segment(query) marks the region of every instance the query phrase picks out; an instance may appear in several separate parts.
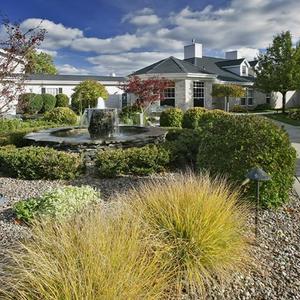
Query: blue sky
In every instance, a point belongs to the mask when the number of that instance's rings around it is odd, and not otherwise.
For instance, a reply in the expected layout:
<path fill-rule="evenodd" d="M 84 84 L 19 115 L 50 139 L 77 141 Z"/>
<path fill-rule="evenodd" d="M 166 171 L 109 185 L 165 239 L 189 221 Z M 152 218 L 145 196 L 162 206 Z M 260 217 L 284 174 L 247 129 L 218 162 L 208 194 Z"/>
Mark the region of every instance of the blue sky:
<path fill-rule="evenodd" d="M 53 55 L 60 73 L 107 75 L 114 72 L 118 75 L 124 75 L 170 55 L 182 58 L 183 46 L 189 43 L 193 37 L 199 42 L 203 43 L 205 54 L 222 56 L 225 50 L 239 49 L 246 57 L 251 58 L 257 54 L 258 49 L 264 49 L 271 42 L 273 35 L 283 30 L 291 30 L 295 43 L 300 37 L 300 20 L 299 16 L 300 0 L 253 0 L 249 1 L 241 0 L 191 0 L 187 1 L 175 0 L 76 0 L 13 0 L 7 1 L 1 0 L 0 10 L 12 20 L 17 20 L 21 22 L 24 29 L 34 26 L 43 20 L 42 26 L 46 28 L 48 32 L 45 40 L 41 48 Z"/>

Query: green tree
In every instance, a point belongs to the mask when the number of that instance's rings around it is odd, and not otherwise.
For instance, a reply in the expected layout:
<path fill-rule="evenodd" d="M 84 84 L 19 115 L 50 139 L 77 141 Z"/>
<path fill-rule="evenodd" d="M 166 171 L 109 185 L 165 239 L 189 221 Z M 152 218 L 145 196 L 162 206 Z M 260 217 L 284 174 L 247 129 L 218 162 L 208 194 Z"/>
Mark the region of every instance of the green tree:
<path fill-rule="evenodd" d="M 106 100 L 107 99 L 109 95 L 106 89 L 102 84 L 95 80 L 85 80 L 78 85 L 74 88 L 74 92 L 72 96 L 72 108 L 76 111 L 80 113 L 86 108 L 90 107 L 94 107 L 97 105 L 97 101 L 99 97 L 101 97 Z"/>
<path fill-rule="evenodd" d="M 229 99 L 230 97 L 234 97 L 239 98 L 244 96 L 245 94 L 245 89 L 242 87 L 238 85 L 230 84 L 214 84 L 212 90 L 212 96 L 214 97 L 221 98 L 225 98 L 225 111 L 229 111 Z"/>
<path fill-rule="evenodd" d="M 54 64 L 53 59 L 51 55 L 44 52 L 42 52 L 38 53 L 37 51 L 33 50 L 28 53 L 27 58 L 31 63 L 29 65 L 30 67 L 26 69 L 26 73 L 35 74 L 57 74 L 57 70 Z"/>
<path fill-rule="evenodd" d="M 293 47 L 291 32 L 287 31 L 280 34 L 274 37 L 272 45 L 269 46 L 264 54 L 260 54 L 258 58 L 258 66 L 256 70 L 255 69 L 256 75 L 255 87 L 264 92 L 280 92 L 282 95 L 282 112 L 285 113 L 286 101 L 286 95 L 288 91 L 296 89 L 300 87 L 300 50 L 299 46 Z"/>

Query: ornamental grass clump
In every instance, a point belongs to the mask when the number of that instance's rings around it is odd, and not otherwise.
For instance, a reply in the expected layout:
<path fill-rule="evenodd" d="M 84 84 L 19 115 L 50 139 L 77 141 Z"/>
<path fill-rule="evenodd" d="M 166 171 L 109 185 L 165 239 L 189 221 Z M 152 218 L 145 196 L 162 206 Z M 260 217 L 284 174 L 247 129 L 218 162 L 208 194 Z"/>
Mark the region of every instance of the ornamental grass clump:
<path fill-rule="evenodd" d="M 50 222 L 35 223 L 33 227 L 32 239 L 28 240 L 12 253 L 11 258 L 1 274 L 0 279 L 0 299 L 50 300 L 65 299 L 81 300 L 124 299 L 144 299 L 148 300 L 163 299 L 165 291 L 170 285 L 169 280 L 170 276 L 162 262 L 161 256 L 158 251 L 154 253 L 151 246 L 155 243 L 155 238 L 145 236 L 138 223 L 130 216 L 125 213 L 121 216 L 104 213 L 99 209 L 82 214 L 66 222 Z"/>
<path fill-rule="evenodd" d="M 248 257 L 248 243 L 245 237 L 246 227 L 247 209 L 241 204 L 238 192 L 230 189 L 224 180 L 212 179 L 205 175 L 200 177 L 184 174 L 173 180 L 160 182 L 156 181 L 128 194 L 128 202 L 131 209 L 140 219 L 148 236 L 158 236 L 161 243 L 160 247 L 165 253 L 166 264 L 170 263 L 169 267 L 173 272 L 173 291 L 180 295 L 183 289 L 190 291 L 196 291 L 203 297 L 206 289 L 215 278 L 222 280 L 229 278 L 232 272 L 244 267 Z"/>

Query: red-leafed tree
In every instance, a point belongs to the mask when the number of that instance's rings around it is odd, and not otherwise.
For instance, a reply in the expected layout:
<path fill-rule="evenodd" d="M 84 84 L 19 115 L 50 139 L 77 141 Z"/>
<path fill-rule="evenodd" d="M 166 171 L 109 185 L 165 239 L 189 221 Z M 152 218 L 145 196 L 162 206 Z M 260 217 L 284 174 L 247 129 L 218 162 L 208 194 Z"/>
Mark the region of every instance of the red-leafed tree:
<path fill-rule="evenodd" d="M 26 70 L 31 69 L 29 65 L 31 62 L 25 57 L 43 41 L 46 31 L 39 27 L 33 28 L 23 31 L 19 23 L 11 23 L 7 18 L 3 19 L 1 24 L 4 29 L 4 38 L 0 40 L 0 116 L 1 116 L 10 111 L 11 108 L 16 105 L 18 96 L 24 91 L 24 82 L 26 79 Z"/>
<path fill-rule="evenodd" d="M 173 84 L 173 81 L 168 80 L 164 78 L 153 77 L 146 79 L 142 79 L 137 76 L 131 76 L 125 84 L 120 87 L 124 92 L 134 94 L 137 98 L 136 105 L 140 107 L 143 113 L 154 103 L 158 101 L 164 101 L 164 92 L 166 88 Z"/>

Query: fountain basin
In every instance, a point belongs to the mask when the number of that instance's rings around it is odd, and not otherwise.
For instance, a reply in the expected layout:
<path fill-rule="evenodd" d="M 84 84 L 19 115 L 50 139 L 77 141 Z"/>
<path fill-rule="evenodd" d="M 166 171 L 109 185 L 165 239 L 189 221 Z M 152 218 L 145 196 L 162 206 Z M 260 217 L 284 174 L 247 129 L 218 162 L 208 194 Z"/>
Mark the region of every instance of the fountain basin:
<path fill-rule="evenodd" d="M 29 144 L 33 145 L 48 146 L 57 149 L 66 150 L 74 152 L 90 151 L 109 147 L 110 148 L 121 148 L 138 147 L 150 144 L 157 144 L 164 141 L 167 131 L 166 129 L 155 127 L 129 126 L 124 126 L 120 125 L 117 129 L 116 134 L 109 137 L 101 138 L 91 138 L 87 128 L 85 127 L 71 127 L 53 128 L 27 134 L 24 138 Z"/>

